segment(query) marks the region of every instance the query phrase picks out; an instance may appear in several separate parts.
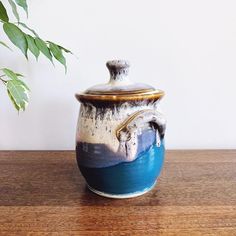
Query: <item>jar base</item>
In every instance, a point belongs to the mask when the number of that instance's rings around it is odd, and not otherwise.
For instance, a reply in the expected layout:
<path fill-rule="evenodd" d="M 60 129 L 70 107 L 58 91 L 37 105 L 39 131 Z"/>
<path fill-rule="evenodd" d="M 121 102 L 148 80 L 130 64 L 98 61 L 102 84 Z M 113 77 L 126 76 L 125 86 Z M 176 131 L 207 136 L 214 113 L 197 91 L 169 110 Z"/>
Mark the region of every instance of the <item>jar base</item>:
<path fill-rule="evenodd" d="M 113 194 L 100 191 L 93 188 L 87 184 L 88 188 L 88 189 L 94 193 L 103 197 L 117 199 L 121 199 L 132 198 L 140 196 L 148 192 L 153 189 L 156 184 L 157 181 L 155 181 L 153 185 L 150 187 L 144 189 L 144 190 L 136 192 L 124 194 Z"/>

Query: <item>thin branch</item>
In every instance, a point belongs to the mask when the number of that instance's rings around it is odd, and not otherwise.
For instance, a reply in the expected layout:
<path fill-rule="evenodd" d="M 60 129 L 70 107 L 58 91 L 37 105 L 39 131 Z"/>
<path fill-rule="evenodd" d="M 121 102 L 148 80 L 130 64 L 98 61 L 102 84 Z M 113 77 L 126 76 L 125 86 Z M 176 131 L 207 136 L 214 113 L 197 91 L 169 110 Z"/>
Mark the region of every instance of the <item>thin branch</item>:
<path fill-rule="evenodd" d="M 5 86 L 7 82 L 7 81 L 3 79 L 0 77 L 0 79 L 4 84 Z"/>

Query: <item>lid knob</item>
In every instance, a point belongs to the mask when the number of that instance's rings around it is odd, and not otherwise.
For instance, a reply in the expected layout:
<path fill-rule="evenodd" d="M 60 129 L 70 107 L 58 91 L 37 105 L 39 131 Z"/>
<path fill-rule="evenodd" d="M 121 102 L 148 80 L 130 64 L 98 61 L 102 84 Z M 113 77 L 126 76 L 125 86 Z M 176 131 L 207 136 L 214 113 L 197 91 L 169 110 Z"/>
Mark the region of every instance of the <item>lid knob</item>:
<path fill-rule="evenodd" d="M 129 69 L 130 65 L 128 61 L 124 60 L 113 60 L 107 62 L 106 65 L 110 73 L 110 82 L 108 83 L 115 84 L 131 84 L 131 83 L 128 77 Z"/>

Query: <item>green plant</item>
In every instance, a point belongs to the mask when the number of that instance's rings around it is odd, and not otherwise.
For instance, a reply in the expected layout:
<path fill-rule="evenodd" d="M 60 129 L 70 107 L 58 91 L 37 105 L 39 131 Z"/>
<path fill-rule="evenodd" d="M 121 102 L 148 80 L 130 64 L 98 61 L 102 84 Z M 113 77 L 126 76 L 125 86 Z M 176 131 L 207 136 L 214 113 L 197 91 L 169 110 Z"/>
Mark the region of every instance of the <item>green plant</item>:
<path fill-rule="evenodd" d="M 28 18 L 28 6 L 26 0 L 8 0 L 8 7 L 10 7 L 15 18 L 17 22 L 11 22 L 7 11 L 6 4 L 0 1 L 0 22 L 3 26 L 3 30 L 9 39 L 15 46 L 21 50 L 27 60 L 28 60 L 28 50 L 34 55 L 37 61 L 40 53 L 47 57 L 53 64 L 53 58 L 60 62 L 65 68 L 65 73 L 67 69 L 66 60 L 63 54 L 66 53 L 71 53 L 69 50 L 57 44 L 50 41 L 44 41 L 34 30 L 30 28 L 24 23 L 20 21 L 20 17 L 18 11 L 21 7 L 26 13 Z M 22 81 L 23 75 L 15 72 L 10 69 L 6 68 L 2 68 L 0 75 L 0 80 L 6 88 L 7 93 L 13 104 L 18 111 L 25 110 L 28 103 L 30 90 L 26 84 Z M 12 49 L 4 42 L 0 40 L 0 46 L 4 46 L 10 50 Z M 24 30 L 29 31 L 25 34 Z"/>

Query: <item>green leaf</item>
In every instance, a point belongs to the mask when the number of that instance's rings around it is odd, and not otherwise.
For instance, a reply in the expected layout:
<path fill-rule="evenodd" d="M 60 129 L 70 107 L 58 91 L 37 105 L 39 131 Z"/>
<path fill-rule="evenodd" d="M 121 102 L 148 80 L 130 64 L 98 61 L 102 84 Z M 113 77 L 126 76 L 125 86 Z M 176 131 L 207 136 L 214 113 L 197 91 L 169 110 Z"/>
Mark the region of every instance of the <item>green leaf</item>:
<path fill-rule="evenodd" d="M 21 22 L 19 22 L 19 25 L 23 26 L 25 28 L 31 32 L 37 37 L 39 37 L 37 33 L 31 28 L 28 27 L 25 23 Z"/>
<path fill-rule="evenodd" d="M 60 49 L 66 53 L 69 53 L 73 55 L 77 58 L 78 58 L 77 55 L 76 55 L 71 51 L 68 49 L 67 49 L 64 47 L 60 45 L 56 44 Z M 54 42 L 48 41 L 46 42 L 51 43 L 52 43 Z"/>
<path fill-rule="evenodd" d="M 12 51 L 12 50 L 7 44 L 2 41 L 0 41 L 0 44 Z"/>
<path fill-rule="evenodd" d="M 67 53 L 73 54 L 71 51 L 59 45 L 57 45 L 58 47 Z"/>
<path fill-rule="evenodd" d="M 69 53 L 76 57 L 78 60 L 78 56 L 76 55 L 71 51 L 67 49 L 60 45 L 57 45 L 58 47 L 64 51 L 64 52 Z"/>
<path fill-rule="evenodd" d="M 24 77 L 22 74 L 18 73 L 15 74 L 19 77 Z"/>
<path fill-rule="evenodd" d="M 25 36 L 27 40 L 28 46 L 29 49 L 36 58 L 37 60 L 39 55 L 40 53 L 40 52 L 37 46 L 36 45 L 34 38 L 30 35 L 25 35 Z"/>
<path fill-rule="evenodd" d="M 67 71 L 66 60 L 64 56 L 63 57 L 62 49 L 61 49 L 55 44 L 51 42 L 50 41 L 49 46 L 51 51 L 53 55 L 56 59 L 57 60 L 63 65 L 64 65 L 65 69 L 65 73 Z"/>
<path fill-rule="evenodd" d="M 10 90 L 7 90 L 8 94 L 9 97 L 17 111 L 21 110 L 20 109 L 20 108 L 16 103 L 11 94 L 9 91 Z"/>
<path fill-rule="evenodd" d="M 0 0 L 0 19 L 5 22 L 8 22 L 9 20 L 9 16 L 8 18 L 7 12 L 4 6 Z"/>
<path fill-rule="evenodd" d="M 14 80 L 15 79 L 17 79 L 17 74 L 11 70 L 6 68 L 3 68 L 2 70 L 7 77 Z"/>
<path fill-rule="evenodd" d="M 29 91 L 30 91 L 29 87 L 21 80 L 18 79 L 18 77 L 24 77 L 22 74 L 16 73 L 11 70 L 7 68 L 2 68 L 4 69 L 1 69 L 8 78 L 13 80 L 17 80 Z"/>
<path fill-rule="evenodd" d="M 53 63 L 52 56 L 52 55 L 47 45 L 43 40 L 38 37 L 36 37 L 35 40 L 36 45 L 41 52 Z"/>
<path fill-rule="evenodd" d="M 4 73 L 10 80 L 8 80 L 7 79 L 6 84 L 8 95 L 12 102 L 15 107 L 18 111 L 23 110 L 24 110 L 28 103 L 28 92 L 30 91 L 29 87 L 21 80 L 17 78 L 19 77 L 22 77 L 22 75 L 14 72 L 11 70 L 7 68 L 2 68 L 4 69 L 1 69 Z"/>
<path fill-rule="evenodd" d="M 25 11 L 26 13 L 28 18 L 28 6 L 26 0 L 15 0 L 16 4 L 23 8 Z"/>
<path fill-rule="evenodd" d="M 29 87 L 21 80 L 19 79 L 17 79 L 20 84 L 28 91 L 30 91 Z"/>
<path fill-rule="evenodd" d="M 20 21 L 19 15 L 17 9 L 17 7 L 14 1 L 12 0 L 8 0 L 9 4 L 11 5 L 12 11 L 14 15 L 18 22 Z"/>
<path fill-rule="evenodd" d="M 28 47 L 26 38 L 25 37 L 23 32 L 15 25 L 11 23 L 4 23 L 3 26 L 3 28 L 8 37 L 15 46 L 16 46 L 22 51 L 26 58 L 27 58 L 27 51 Z"/>
<path fill-rule="evenodd" d="M 18 80 L 8 80 L 6 85 L 7 87 L 8 93 L 14 105 L 18 111 L 21 110 L 25 110 L 25 109 L 28 104 L 28 99 L 29 95 L 28 94 L 28 89 L 23 85 L 25 84 L 21 82 L 23 81 L 16 79 Z"/>

